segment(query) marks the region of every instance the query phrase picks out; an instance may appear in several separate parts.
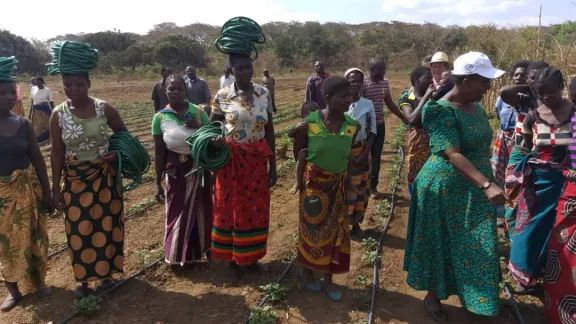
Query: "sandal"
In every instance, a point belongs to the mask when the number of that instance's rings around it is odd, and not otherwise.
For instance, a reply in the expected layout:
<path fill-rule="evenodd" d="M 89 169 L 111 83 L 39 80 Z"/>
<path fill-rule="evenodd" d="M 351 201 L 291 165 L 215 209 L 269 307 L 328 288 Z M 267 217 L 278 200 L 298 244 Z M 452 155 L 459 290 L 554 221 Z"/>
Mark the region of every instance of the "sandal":
<path fill-rule="evenodd" d="M 299 272 L 299 276 L 302 282 L 307 289 L 312 292 L 320 292 L 322 291 L 322 287 L 319 281 L 320 280 L 314 279 L 314 280 L 310 282 L 306 282 L 304 274 L 304 269 L 301 269 Z"/>
<path fill-rule="evenodd" d="M 428 299 L 426 296 L 424 299 L 424 303 L 426 310 L 430 317 L 432 317 L 436 322 L 441 323 L 446 323 L 448 320 L 447 315 L 442 311 L 441 306 L 437 309 L 439 310 L 433 310 L 428 303 Z"/>

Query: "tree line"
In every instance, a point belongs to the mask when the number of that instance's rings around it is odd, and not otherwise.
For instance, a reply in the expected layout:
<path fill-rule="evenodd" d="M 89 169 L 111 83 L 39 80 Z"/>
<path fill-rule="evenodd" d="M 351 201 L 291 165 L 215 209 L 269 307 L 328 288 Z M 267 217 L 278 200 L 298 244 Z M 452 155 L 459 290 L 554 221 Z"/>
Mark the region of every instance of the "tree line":
<path fill-rule="evenodd" d="M 333 69 L 342 69 L 352 66 L 364 66 L 370 58 L 381 57 L 387 60 L 391 69 L 404 71 L 418 64 L 424 56 L 439 51 L 447 52 L 452 58 L 471 50 L 481 51 L 490 56 L 495 64 L 505 69 L 518 59 L 542 59 L 553 63 L 568 73 L 576 69 L 576 60 L 571 53 L 576 41 L 576 21 L 569 21 L 565 23 L 544 27 L 539 32 L 537 27 L 501 28 L 494 25 L 485 25 L 464 27 L 456 26 L 443 27 L 432 23 L 416 24 L 397 22 L 375 22 L 355 25 L 340 23 L 296 22 L 273 22 L 261 26 L 267 38 L 267 43 L 258 46 L 260 57 L 257 63 L 273 70 L 287 70 L 311 67 L 314 61 L 322 60 Z M 85 34 L 70 34 L 58 36 L 45 42 L 34 39 L 28 40 L 4 30 L 0 30 L 0 56 L 18 56 L 20 73 L 42 74 L 45 70 L 44 64 L 50 60 L 48 46 L 51 41 L 64 39 L 89 42 L 100 51 L 100 70 L 104 72 L 133 71 L 140 67 L 164 65 L 179 69 L 192 64 L 210 74 L 219 74 L 225 63 L 225 56 L 220 54 L 213 45 L 220 32 L 220 27 L 196 23 L 184 27 L 168 22 L 154 26 L 146 35 L 127 33 L 116 30 Z"/>

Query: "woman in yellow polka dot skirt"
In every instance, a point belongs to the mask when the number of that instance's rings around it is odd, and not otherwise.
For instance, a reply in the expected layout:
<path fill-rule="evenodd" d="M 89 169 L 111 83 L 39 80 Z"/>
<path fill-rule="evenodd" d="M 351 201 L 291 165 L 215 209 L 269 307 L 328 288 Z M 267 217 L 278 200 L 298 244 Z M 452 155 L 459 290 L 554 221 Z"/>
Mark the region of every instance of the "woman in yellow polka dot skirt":
<path fill-rule="evenodd" d="M 100 289 L 107 289 L 115 284 L 110 275 L 123 272 L 123 253 L 124 231 L 122 183 L 116 183 L 115 163 L 118 154 L 109 151 L 109 127 L 114 133 L 127 130 L 116 109 L 106 102 L 88 95 L 88 91 L 91 85 L 88 73 L 95 67 L 95 63 L 91 66 L 75 66 L 73 61 L 66 66 L 74 66 L 73 73 L 67 73 L 62 64 L 59 71 L 51 74 L 62 73 L 64 90 L 68 100 L 56 107 L 51 115 L 50 128 L 52 139 L 52 150 L 51 155 L 53 175 L 53 193 L 55 206 L 65 212 L 65 227 L 74 275 L 78 285 L 74 295 L 79 299 L 92 293 L 87 282 L 100 280 Z M 75 43 L 73 48 L 84 48 L 85 52 L 95 51 L 89 44 Z M 67 51 L 73 50 L 65 47 L 60 50 L 60 57 Z M 59 187 L 64 176 L 64 188 Z"/>

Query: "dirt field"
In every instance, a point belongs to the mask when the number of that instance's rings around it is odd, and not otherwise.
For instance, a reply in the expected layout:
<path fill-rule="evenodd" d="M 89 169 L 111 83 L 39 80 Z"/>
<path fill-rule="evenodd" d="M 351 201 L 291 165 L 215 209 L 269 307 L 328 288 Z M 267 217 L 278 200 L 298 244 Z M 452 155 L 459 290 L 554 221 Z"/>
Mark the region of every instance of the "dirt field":
<path fill-rule="evenodd" d="M 278 185 L 273 189 L 268 254 L 263 261 L 269 264 L 269 271 L 263 275 L 247 274 L 236 283 L 226 264 L 215 262 L 212 266 L 174 274 L 162 263 L 127 283 L 102 301 L 99 311 L 90 318 L 77 316 L 69 323 L 244 323 L 263 295 L 258 288 L 277 279 L 294 256 L 297 231 L 297 198 L 287 193 L 294 181 L 293 166 L 280 169 Z M 344 297 L 341 303 L 331 302 L 323 293 L 311 293 L 300 287 L 295 268 L 291 269 L 283 283 L 289 290 L 285 300 L 274 306 L 278 323 L 367 323 L 373 267 L 364 265 L 361 259 L 364 252 L 363 242 L 353 242 L 351 270 L 349 274 L 336 276 L 337 283 L 342 285 Z M 402 270 L 409 200 L 405 183 L 406 175 L 403 169 L 396 210 L 391 223 L 391 228 L 385 238 L 381 261 L 380 279 L 375 308 L 375 323 L 433 323 L 426 314 L 422 301 L 423 293 L 412 290 L 405 283 L 405 274 Z M 146 183 L 125 195 L 127 214 L 142 211 L 126 222 L 125 271 L 129 275 L 159 257 L 158 250 L 162 247 L 165 214 L 163 206 L 156 205 L 141 211 L 152 203 L 154 188 L 153 183 Z M 30 296 L 25 298 L 19 306 L 9 313 L 0 315 L 0 323 L 56 323 L 73 311 L 73 291 L 75 285 L 68 255 L 64 252 L 50 259 L 47 283 L 54 288 L 54 296 L 41 300 Z M 100 80 L 95 75 L 91 95 L 107 100 L 119 109 L 131 132 L 151 149 L 150 123 L 153 109 L 150 100 L 154 80 Z M 284 116 L 295 116 L 304 97 L 305 76 L 291 77 L 277 77 L 277 104 L 279 108 L 278 119 Z M 463 310 L 456 297 L 447 301 L 446 309 L 452 323 L 516 323 L 512 306 L 502 294 L 502 312 L 499 318 L 479 318 Z M 545 319 L 539 299 L 523 298 L 519 303 L 526 323 L 544 323 Z M 54 216 L 49 220 L 51 252 L 59 250 L 65 243 L 63 216 Z M 371 237 L 378 239 L 381 213 L 376 211 L 377 202 L 371 201 L 365 223 Z M 384 155 L 380 189 L 389 193 L 387 170 L 394 153 L 388 144 L 385 149 L 389 154 Z M 47 78 L 47 86 L 53 90 L 57 104 L 64 99 L 59 79 Z M 392 76 L 390 81 L 396 96 L 408 85 L 408 78 Z M 387 136 L 389 142 L 399 121 L 389 114 L 387 121 Z M 293 125 L 299 118 L 294 118 L 275 125 L 277 130 Z M 2 286 L 0 293 L 3 297 L 7 293 Z M 45 146 L 44 151 L 48 158 L 49 148 Z M 217 82 L 210 82 L 214 90 Z"/>

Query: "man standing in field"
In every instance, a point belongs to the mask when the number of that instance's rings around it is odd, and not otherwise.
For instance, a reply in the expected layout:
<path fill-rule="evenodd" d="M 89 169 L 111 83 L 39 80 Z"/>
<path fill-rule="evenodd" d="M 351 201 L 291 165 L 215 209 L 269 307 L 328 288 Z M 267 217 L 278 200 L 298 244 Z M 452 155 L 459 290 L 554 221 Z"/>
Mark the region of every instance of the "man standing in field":
<path fill-rule="evenodd" d="M 161 71 L 162 79 L 155 84 L 153 88 L 152 96 L 152 100 L 154 104 L 155 113 L 164 108 L 168 105 L 168 100 L 166 92 L 165 82 L 167 77 L 172 73 L 171 69 L 162 66 Z"/>
<path fill-rule="evenodd" d="M 266 87 L 269 91 L 273 109 L 273 112 L 276 113 L 277 109 L 275 103 L 275 80 L 270 74 L 268 69 L 264 69 L 263 74 L 264 75 L 262 81 L 264 87 Z"/>
<path fill-rule="evenodd" d="M 222 89 L 231 85 L 234 84 L 235 80 L 234 76 L 232 74 L 232 69 L 228 66 L 226 66 L 224 71 L 224 75 L 220 78 L 220 89 Z"/>
<path fill-rule="evenodd" d="M 383 194 L 378 192 L 377 188 L 379 180 L 379 176 L 381 160 L 381 156 L 385 140 L 385 127 L 384 104 L 389 108 L 392 113 L 402 120 L 402 122 L 406 123 L 404 116 L 397 107 L 391 95 L 388 81 L 384 77 L 386 73 L 386 64 L 384 60 L 380 59 L 372 59 L 369 64 L 370 68 L 370 74 L 368 78 L 365 78 L 362 92 L 364 97 L 372 101 L 374 105 L 376 116 L 376 130 L 377 134 L 371 150 L 370 190 L 372 198 L 377 199 L 383 199 Z"/>
<path fill-rule="evenodd" d="M 196 68 L 193 66 L 188 66 L 186 70 L 186 75 L 185 79 L 186 85 L 187 98 L 192 104 L 199 105 L 203 104 L 208 105 L 210 104 L 211 96 L 210 90 L 207 83 L 204 79 L 197 77 L 196 72 Z"/>
<path fill-rule="evenodd" d="M 316 103 L 321 109 L 325 109 L 326 105 L 324 98 L 322 94 L 322 83 L 326 78 L 331 77 L 329 73 L 325 71 L 325 64 L 321 61 L 317 61 L 315 64 L 315 69 L 316 75 L 310 77 L 307 81 L 305 100 L 305 102 L 311 101 Z"/>

